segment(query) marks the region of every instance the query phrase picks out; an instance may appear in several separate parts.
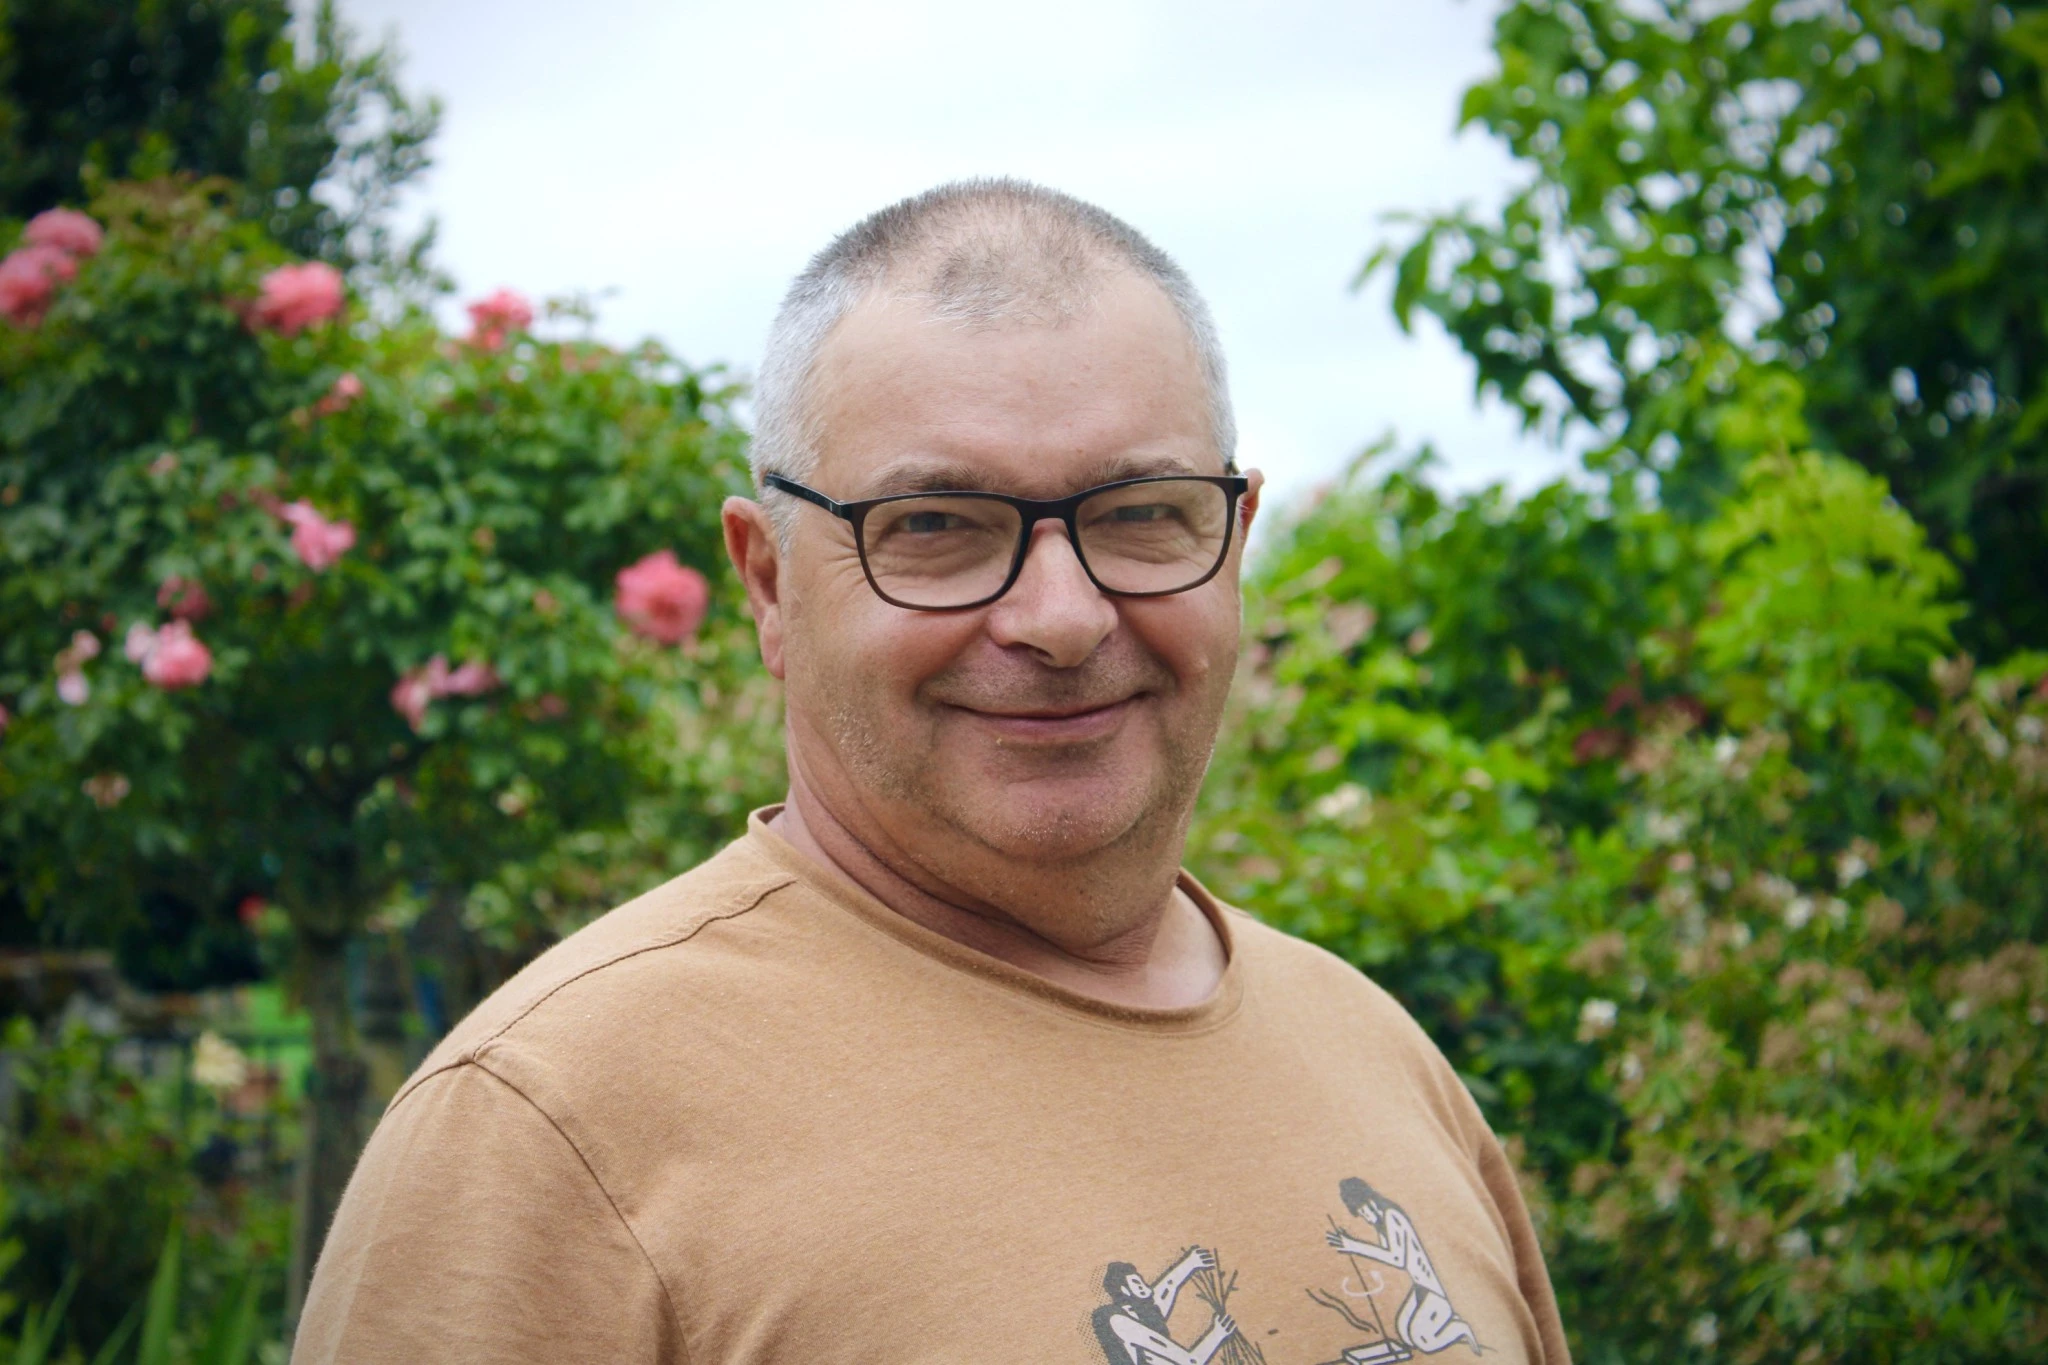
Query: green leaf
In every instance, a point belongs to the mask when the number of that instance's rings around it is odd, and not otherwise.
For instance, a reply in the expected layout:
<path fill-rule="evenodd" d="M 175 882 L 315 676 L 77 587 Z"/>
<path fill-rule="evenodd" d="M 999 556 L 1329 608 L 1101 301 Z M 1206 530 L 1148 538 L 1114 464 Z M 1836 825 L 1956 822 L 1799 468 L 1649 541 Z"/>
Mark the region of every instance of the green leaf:
<path fill-rule="evenodd" d="M 174 1222 L 166 1237 L 148 1293 L 138 1346 L 135 1365 L 170 1365 L 171 1338 L 176 1325 L 182 1245 L 182 1227 Z"/>

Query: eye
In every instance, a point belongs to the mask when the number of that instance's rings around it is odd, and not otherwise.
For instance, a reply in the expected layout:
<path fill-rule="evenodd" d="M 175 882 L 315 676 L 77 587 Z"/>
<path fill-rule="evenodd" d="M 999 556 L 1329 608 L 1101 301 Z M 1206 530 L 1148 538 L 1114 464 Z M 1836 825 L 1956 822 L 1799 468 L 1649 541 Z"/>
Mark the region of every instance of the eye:
<path fill-rule="evenodd" d="M 1122 523 L 1144 523 L 1174 519 L 1177 510 L 1166 503 L 1130 504 L 1114 508 L 1111 520 Z"/>
<path fill-rule="evenodd" d="M 966 519 L 954 513 L 939 511 L 924 510 L 909 512 L 898 521 L 898 529 L 911 534 L 931 534 L 963 529 L 968 525 Z"/>

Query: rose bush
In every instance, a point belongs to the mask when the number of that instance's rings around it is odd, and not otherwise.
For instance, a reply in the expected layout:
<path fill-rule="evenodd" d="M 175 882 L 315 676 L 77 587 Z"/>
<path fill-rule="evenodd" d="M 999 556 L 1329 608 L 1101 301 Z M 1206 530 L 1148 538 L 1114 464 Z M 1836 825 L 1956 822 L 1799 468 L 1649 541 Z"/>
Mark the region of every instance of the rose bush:
<path fill-rule="evenodd" d="M 254 895 L 289 922 L 294 981 L 315 1022 L 311 1201 L 300 1222 L 317 1237 L 355 1153 L 368 1099 L 341 967 L 348 943 L 369 921 L 389 929 L 450 898 L 473 930 L 522 952 L 713 847 L 776 785 L 772 715 L 737 599 L 721 568 L 718 505 L 745 482 L 742 440 L 717 382 L 651 347 L 620 353 L 584 341 L 543 339 L 498 308 L 499 347 L 457 345 L 421 311 L 380 322 L 356 306 L 328 267 L 292 263 L 229 212 L 224 190 L 202 183 L 114 186 L 90 208 L 106 241 L 54 294 L 35 325 L 0 326 L 0 698 L 11 717 L 0 743 L 0 874 L 46 939 L 105 940 L 150 902 L 223 925 Z"/>

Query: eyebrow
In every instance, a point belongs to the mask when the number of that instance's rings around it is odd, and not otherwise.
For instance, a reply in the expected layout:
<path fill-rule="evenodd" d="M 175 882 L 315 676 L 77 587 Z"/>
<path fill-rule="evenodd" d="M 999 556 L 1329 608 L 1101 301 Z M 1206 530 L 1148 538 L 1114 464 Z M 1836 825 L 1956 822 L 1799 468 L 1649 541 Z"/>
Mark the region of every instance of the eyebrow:
<path fill-rule="evenodd" d="M 912 456 L 891 463 L 876 472 L 859 497 L 865 499 L 903 494 L 963 491 L 1013 493 L 1012 489 L 1002 487 L 986 471 L 954 461 Z M 1205 473 L 1182 456 L 1163 454 L 1142 456 L 1117 455 L 1088 466 L 1077 486 L 1071 492 L 1128 479 L 1155 476 Z"/>

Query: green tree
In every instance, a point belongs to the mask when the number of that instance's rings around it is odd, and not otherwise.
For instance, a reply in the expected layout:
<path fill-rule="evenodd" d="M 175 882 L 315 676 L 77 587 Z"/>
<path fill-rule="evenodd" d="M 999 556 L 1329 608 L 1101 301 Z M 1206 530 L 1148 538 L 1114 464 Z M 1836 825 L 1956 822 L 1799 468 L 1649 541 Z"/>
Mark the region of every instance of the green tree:
<path fill-rule="evenodd" d="M 1499 138 L 1530 174 L 1499 213 L 1425 216 L 1413 238 L 1374 257 L 1395 271 L 1395 309 L 1405 325 L 1417 308 L 1436 316 L 1478 365 L 1478 385 L 1515 403 L 1532 425 L 1581 431 L 1597 467 L 1622 477 L 1653 471 L 1668 506 L 1697 517 L 1728 492 L 1751 453 L 1812 443 L 1876 471 L 1961 566 L 1973 612 L 1962 627 L 1967 644 L 1988 657 L 2048 640 L 2048 344 L 2048 197 L 2048 10 L 2035 0 L 1831 0 L 1810 4 L 1513 0 L 1496 23 L 1498 73 L 1467 91 L 1462 118 Z"/>
<path fill-rule="evenodd" d="M 482 301 L 466 339 L 447 338 L 423 312 L 375 323 L 325 265 L 296 265 L 237 214 L 229 184 L 165 181 L 110 189 L 93 207 L 108 237 L 34 318 L 0 327 L 0 695 L 12 718 L 0 736 L 0 869 L 49 939 L 102 941 L 151 897 L 169 897 L 222 917 L 255 896 L 288 918 L 294 983 L 313 1020 L 314 1052 L 298 1264 L 302 1279 L 361 1143 L 368 1080 L 345 979 L 346 948 L 368 922 L 394 927 L 439 895 L 468 896 L 477 923 L 505 930 L 560 925 L 601 909 L 622 875 L 653 875 L 715 847 L 777 765 L 733 742 L 690 749 L 712 707 L 771 726 L 747 627 L 721 574 L 719 502 L 745 483 L 742 438 L 716 382 L 651 346 L 622 354 L 584 340 L 540 340 L 516 296 Z M 584 860 L 649 841 L 656 847 L 594 877 Z"/>
<path fill-rule="evenodd" d="M 55 205 L 83 202 L 96 181 L 186 173 L 236 181 L 236 209 L 292 251 L 342 264 L 417 255 L 424 243 L 394 243 L 387 218 L 399 191 L 427 165 L 427 147 L 439 120 L 438 104 L 409 98 L 396 81 L 397 57 L 388 47 L 357 53 L 328 0 L 313 8 L 306 52 L 294 47 L 292 7 L 276 0 L 0 0 L 0 217 L 24 218 Z"/>

